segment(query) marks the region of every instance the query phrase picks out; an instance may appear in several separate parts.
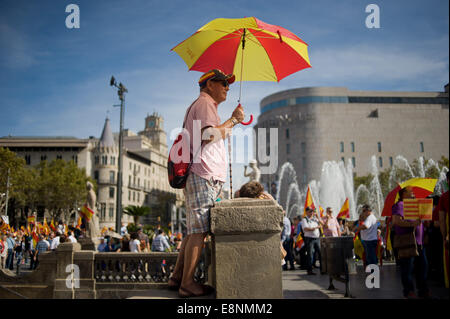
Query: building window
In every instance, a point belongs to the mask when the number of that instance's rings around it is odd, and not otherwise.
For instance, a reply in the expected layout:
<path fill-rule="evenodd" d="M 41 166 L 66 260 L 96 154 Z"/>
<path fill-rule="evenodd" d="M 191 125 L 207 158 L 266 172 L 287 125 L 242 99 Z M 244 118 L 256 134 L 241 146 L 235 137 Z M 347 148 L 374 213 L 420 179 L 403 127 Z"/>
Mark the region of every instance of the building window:
<path fill-rule="evenodd" d="M 352 157 L 352 164 L 355 169 L 356 166 L 356 161 L 355 157 Z"/>
<path fill-rule="evenodd" d="M 383 162 L 382 157 L 379 157 L 379 167 L 382 168 L 383 166 Z"/>
<path fill-rule="evenodd" d="M 77 165 L 78 161 L 77 155 L 73 155 L 72 158 L 72 159 Z"/>
<path fill-rule="evenodd" d="M 305 169 L 306 169 L 306 163 L 307 165 L 306 161 L 306 157 L 303 157 L 302 160 L 302 168 Z"/>
<path fill-rule="evenodd" d="M 345 165 L 345 158 L 343 157 L 341 157 L 341 161 L 344 162 Z"/>
<path fill-rule="evenodd" d="M 47 158 L 47 156 L 46 155 L 42 155 L 41 157 L 41 161 L 45 161 Z"/>
<path fill-rule="evenodd" d="M 94 171 L 94 179 L 97 180 L 98 183 L 99 177 L 99 171 Z"/>
<path fill-rule="evenodd" d="M 109 209 L 109 217 L 112 218 L 114 217 L 114 206 L 110 206 Z"/>
<path fill-rule="evenodd" d="M 62 160 L 62 155 L 58 155 L 57 154 L 56 159 L 58 159 Z"/>
<path fill-rule="evenodd" d="M 110 183 L 115 183 L 115 173 L 114 171 L 110 171 Z"/>
<path fill-rule="evenodd" d="M 95 156 L 94 160 L 95 162 L 95 164 L 99 164 L 99 156 Z"/>
<path fill-rule="evenodd" d="M 270 154 L 270 145 L 268 145 L 266 149 L 266 153 L 267 155 Z"/>
<path fill-rule="evenodd" d="M 140 192 L 138 192 L 137 195 L 137 200 L 139 203 L 140 199 Z"/>
<path fill-rule="evenodd" d="M 25 155 L 25 160 L 27 165 L 30 165 L 31 163 L 31 156 L 29 155 Z"/>
<path fill-rule="evenodd" d="M 114 192 L 114 187 L 110 187 L 109 190 L 109 196 L 110 198 L 114 198 L 114 194 L 115 190 Z"/>
<path fill-rule="evenodd" d="M 133 190 L 133 203 L 136 199 L 136 195 L 135 197 L 136 194 Z"/>
<path fill-rule="evenodd" d="M 378 152 L 381 152 L 382 150 L 381 146 L 381 142 L 376 143 L 378 144 Z"/>
<path fill-rule="evenodd" d="M 307 176 L 305 172 L 303 175 L 303 181 L 302 181 L 305 185 L 307 182 Z"/>
<path fill-rule="evenodd" d="M 420 142 L 420 152 L 423 153 L 424 151 L 424 143 L 422 142 Z"/>
<path fill-rule="evenodd" d="M 340 142 L 340 152 L 344 152 L 344 142 Z"/>
<path fill-rule="evenodd" d="M 351 142 L 351 150 L 354 154 L 355 150 L 355 143 L 353 142 Z"/>
<path fill-rule="evenodd" d="M 138 182 L 137 186 L 140 187 L 140 178 L 138 178 Z"/>
<path fill-rule="evenodd" d="M 131 201 L 131 191 L 129 190 L 128 196 L 128 200 Z"/>
<path fill-rule="evenodd" d="M 287 128 L 286 131 L 286 139 L 289 139 L 289 128 Z"/>
<path fill-rule="evenodd" d="M 106 214 L 106 203 L 101 203 L 100 206 L 101 206 L 100 209 L 100 213 L 101 219 L 103 219 L 104 221 Z"/>
<path fill-rule="evenodd" d="M 393 158 L 391 157 L 389 157 L 389 161 L 391 168 L 393 165 Z"/>
<path fill-rule="evenodd" d="M 111 156 L 110 160 L 110 164 L 113 165 L 115 165 L 115 157 Z"/>
<path fill-rule="evenodd" d="M 133 163 L 129 162 L 129 167 L 130 171 L 132 168 L 132 164 Z"/>
<path fill-rule="evenodd" d="M 302 153 L 306 153 L 306 144 L 307 143 L 303 142 L 301 144 L 301 151 Z"/>
<path fill-rule="evenodd" d="M 289 154 L 290 154 L 290 144 L 286 144 L 286 153 Z"/>

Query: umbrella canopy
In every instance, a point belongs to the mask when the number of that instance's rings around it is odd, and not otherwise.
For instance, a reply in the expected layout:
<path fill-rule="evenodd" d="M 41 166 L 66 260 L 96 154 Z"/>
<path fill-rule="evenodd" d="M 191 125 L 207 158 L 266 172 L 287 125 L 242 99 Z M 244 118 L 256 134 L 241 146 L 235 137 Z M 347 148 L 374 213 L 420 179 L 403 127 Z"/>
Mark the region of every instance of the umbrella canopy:
<path fill-rule="evenodd" d="M 268 24 L 254 17 L 238 19 L 228 19 L 220 18 L 212 21 L 202 27 L 190 37 L 172 49 L 184 60 L 190 70 L 206 72 L 212 69 L 220 69 L 226 73 L 233 73 L 238 81 L 278 81 L 291 74 L 300 70 L 311 67 L 307 50 L 307 44 L 301 39 L 291 32 L 278 26 Z M 245 49 L 245 58 L 243 53 Z"/>
<path fill-rule="evenodd" d="M 400 184 L 390 192 L 387 196 L 385 200 L 383 211 L 381 216 L 391 216 L 392 207 L 397 201 L 399 197 L 398 193 L 401 189 L 409 186 L 412 187 L 414 194 L 416 198 L 425 198 L 433 192 L 438 179 L 424 178 L 412 178 Z"/>

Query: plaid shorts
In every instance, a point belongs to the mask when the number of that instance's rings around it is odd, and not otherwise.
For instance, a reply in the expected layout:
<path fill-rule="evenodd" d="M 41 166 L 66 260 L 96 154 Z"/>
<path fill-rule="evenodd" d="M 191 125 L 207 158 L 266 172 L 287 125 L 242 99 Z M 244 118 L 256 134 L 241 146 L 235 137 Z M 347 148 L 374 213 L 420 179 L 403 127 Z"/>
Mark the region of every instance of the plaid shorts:
<path fill-rule="evenodd" d="M 186 215 L 187 235 L 198 233 L 210 232 L 210 208 L 214 206 L 215 201 L 220 193 L 223 185 L 222 181 L 206 180 L 191 172 L 188 177 L 184 191 L 186 202 Z"/>

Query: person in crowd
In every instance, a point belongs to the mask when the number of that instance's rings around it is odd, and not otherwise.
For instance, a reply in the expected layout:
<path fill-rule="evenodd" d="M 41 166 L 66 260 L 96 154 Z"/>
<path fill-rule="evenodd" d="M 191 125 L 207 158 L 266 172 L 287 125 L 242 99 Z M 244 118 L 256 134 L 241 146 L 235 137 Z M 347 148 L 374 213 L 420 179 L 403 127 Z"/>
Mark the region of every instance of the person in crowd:
<path fill-rule="evenodd" d="M 439 216 L 439 225 L 443 241 L 443 245 L 445 250 L 443 258 L 445 258 L 447 261 L 443 270 L 446 278 L 445 283 L 446 288 L 449 288 L 450 266 L 446 256 L 447 256 L 449 248 L 449 235 L 450 231 L 449 227 L 450 223 L 449 208 L 449 190 L 442 194 L 439 200 L 438 206 Z M 450 170 L 446 174 L 447 188 L 450 188 Z"/>
<path fill-rule="evenodd" d="M 264 191 L 264 188 L 262 184 L 256 181 L 252 181 L 245 184 L 238 190 L 237 195 L 239 195 L 235 197 L 246 197 L 250 198 L 267 199 L 274 199 L 271 195 Z"/>
<path fill-rule="evenodd" d="M 323 219 L 324 224 L 323 228 L 324 236 L 329 237 L 340 237 L 341 235 L 341 230 L 339 226 L 339 224 L 337 220 L 333 215 L 333 211 L 331 207 L 327 207 L 326 210 L 326 215 Z"/>
<path fill-rule="evenodd" d="M 77 242 L 77 240 L 74 236 L 72 231 L 68 231 L 67 236 L 67 238 L 70 242 L 75 243 Z"/>
<path fill-rule="evenodd" d="M 145 242 L 145 246 L 143 247 L 147 253 L 148 252 L 150 251 L 150 243 L 148 235 L 144 233 L 142 227 L 139 227 L 137 232 L 138 236 L 138 240 L 141 242 L 143 241 Z M 141 251 L 144 252 L 144 250 Z"/>
<path fill-rule="evenodd" d="M 135 232 L 134 232 L 130 235 L 130 239 L 131 238 L 129 243 L 130 251 L 133 252 L 141 252 L 140 246 L 140 242 L 138 238 L 138 234 Z"/>
<path fill-rule="evenodd" d="M 284 265 L 282 267 L 283 270 L 288 270 L 288 263 L 289 265 L 289 270 L 295 270 L 294 263 L 294 258 L 292 253 L 293 245 L 293 241 L 291 235 L 291 223 L 289 219 L 286 215 L 286 213 L 283 209 L 283 229 L 281 235 L 281 240 L 283 247 L 283 248 L 286 252 L 286 255 L 284 259 L 285 261 Z"/>
<path fill-rule="evenodd" d="M 307 260 L 308 264 L 307 267 L 307 271 L 308 275 L 316 275 L 313 271 L 314 261 L 314 255 L 317 250 L 319 257 L 319 262 L 321 258 L 320 255 L 320 229 L 323 225 L 323 222 L 320 217 L 317 213 L 313 208 L 308 206 L 306 209 L 306 215 L 302 221 L 302 229 L 304 234 L 304 238 L 305 244 L 307 251 Z M 320 264 L 320 270 L 322 267 Z"/>
<path fill-rule="evenodd" d="M 123 223 L 121 224 L 120 235 L 123 236 L 126 234 L 128 234 L 127 226 Z"/>
<path fill-rule="evenodd" d="M 0 269 L 6 269 L 6 262 L 8 250 L 8 246 L 7 237 L 6 235 L 1 235 L 0 240 Z"/>
<path fill-rule="evenodd" d="M 404 220 L 403 200 L 409 198 L 414 198 L 413 188 L 409 187 L 399 190 L 399 199 L 397 203 L 392 206 L 392 223 L 396 236 L 414 232 L 416 240 L 418 255 L 417 257 L 399 258 L 399 262 L 401 271 L 401 278 L 403 289 L 403 294 L 406 299 L 416 299 L 417 297 L 414 287 L 413 278 L 413 272 L 415 274 L 419 297 L 424 298 L 430 298 L 431 296 L 427 283 L 428 263 L 424 246 L 423 245 L 423 223 L 419 220 Z"/>
<path fill-rule="evenodd" d="M 38 267 L 39 263 L 39 256 L 43 253 L 49 250 L 49 246 L 47 241 L 45 240 L 45 236 L 41 234 L 39 237 L 40 240 L 39 241 L 36 245 L 35 251 L 34 262 L 34 268 L 32 269 L 36 269 Z"/>
<path fill-rule="evenodd" d="M 166 237 L 165 238 L 165 233 L 161 228 L 159 231 L 158 229 L 158 234 L 155 238 L 152 243 L 152 248 L 151 246 L 152 251 L 158 252 L 162 252 L 167 251 L 165 250 L 171 251 L 171 249 Z"/>
<path fill-rule="evenodd" d="M 117 251 L 121 252 L 130 252 L 130 243 L 131 239 L 130 234 L 128 234 L 128 233 L 124 235 L 121 240 L 120 250 Z"/>
<path fill-rule="evenodd" d="M 6 269 L 13 270 L 14 260 L 14 255 L 15 241 L 11 232 L 7 232 L 7 248 L 8 246 L 7 254 L 6 265 Z"/>
<path fill-rule="evenodd" d="M 55 251 L 59 244 L 60 244 L 61 240 L 62 233 L 58 230 L 56 233 L 56 235 L 52 240 L 50 248 L 50 250 Z"/>
<path fill-rule="evenodd" d="M 352 232 L 348 226 L 348 224 L 345 218 L 338 218 L 339 228 L 340 228 L 341 236 L 350 236 L 354 237 L 354 233 Z"/>
<path fill-rule="evenodd" d="M 20 232 L 16 239 L 14 250 L 16 261 L 16 274 L 19 275 L 20 273 L 20 267 L 23 259 L 23 255 L 25 248 L 25 243 L 23 237 L 24 236 L 20 236 Z"/>
<path fill-rule="evenodd" d="M 100 242 L 98 246 L 97 247 L 97 251 L 100 252 L 107 252 L 107 245 L 103 236 L 102 238 L 101 236 L 100 241 Z"/>
<path fill-rule="evenodd" d="M 356 232 L 360 231 L 361 239 L 364 249 L 366 260 L 367 265 L 372 264 L 378 265 L 377 253 L 378 237 L 377 233 L 378 225 L 377 220 L 375 216 L 372 212 L 372 208 L 367 204 L 362 207 L 362 215 L 363 222 L 356 228 Z"/>

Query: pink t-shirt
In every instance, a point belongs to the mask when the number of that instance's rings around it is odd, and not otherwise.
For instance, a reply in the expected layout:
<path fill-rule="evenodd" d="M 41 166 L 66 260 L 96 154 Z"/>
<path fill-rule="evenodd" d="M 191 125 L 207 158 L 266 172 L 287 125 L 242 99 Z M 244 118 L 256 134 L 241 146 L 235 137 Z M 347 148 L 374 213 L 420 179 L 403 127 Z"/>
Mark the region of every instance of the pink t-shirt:
<path fill-rule="evenodd" d="M 324 235 L 327 237 L 338 237 L 339 233 L 338 232 L 339 224 L 336 218 L 335 217 L 331 217 L 329 220 L 327 215 L 323 219 L 323 221 L 327 224 L 328 228 L 323 227 Z"/>
<path fill-rule="evenodd" d="M 189 134 L 191 151 L 194 157 L 194 161 L 191 167 L 191 172 L 205 179 L 209 180 L 212 178 L 219 181 L 225 182 L 227 174 L 227 160 L 224 142 L 222 138 L 215 142 L 209 143 L 203 146 L 202 150 L 198 153 L 197 158 L 195 158 L 198 148 L 201 144 L 201 130 L 205 127 L 209 126 L 214 127 L 219 126 L 221 122 L 217 112 L 218 105 L 212 97 L 205 92 L 201 92 L 199 98 L 193 105 L 186 119 L 185 127 Z"/>

